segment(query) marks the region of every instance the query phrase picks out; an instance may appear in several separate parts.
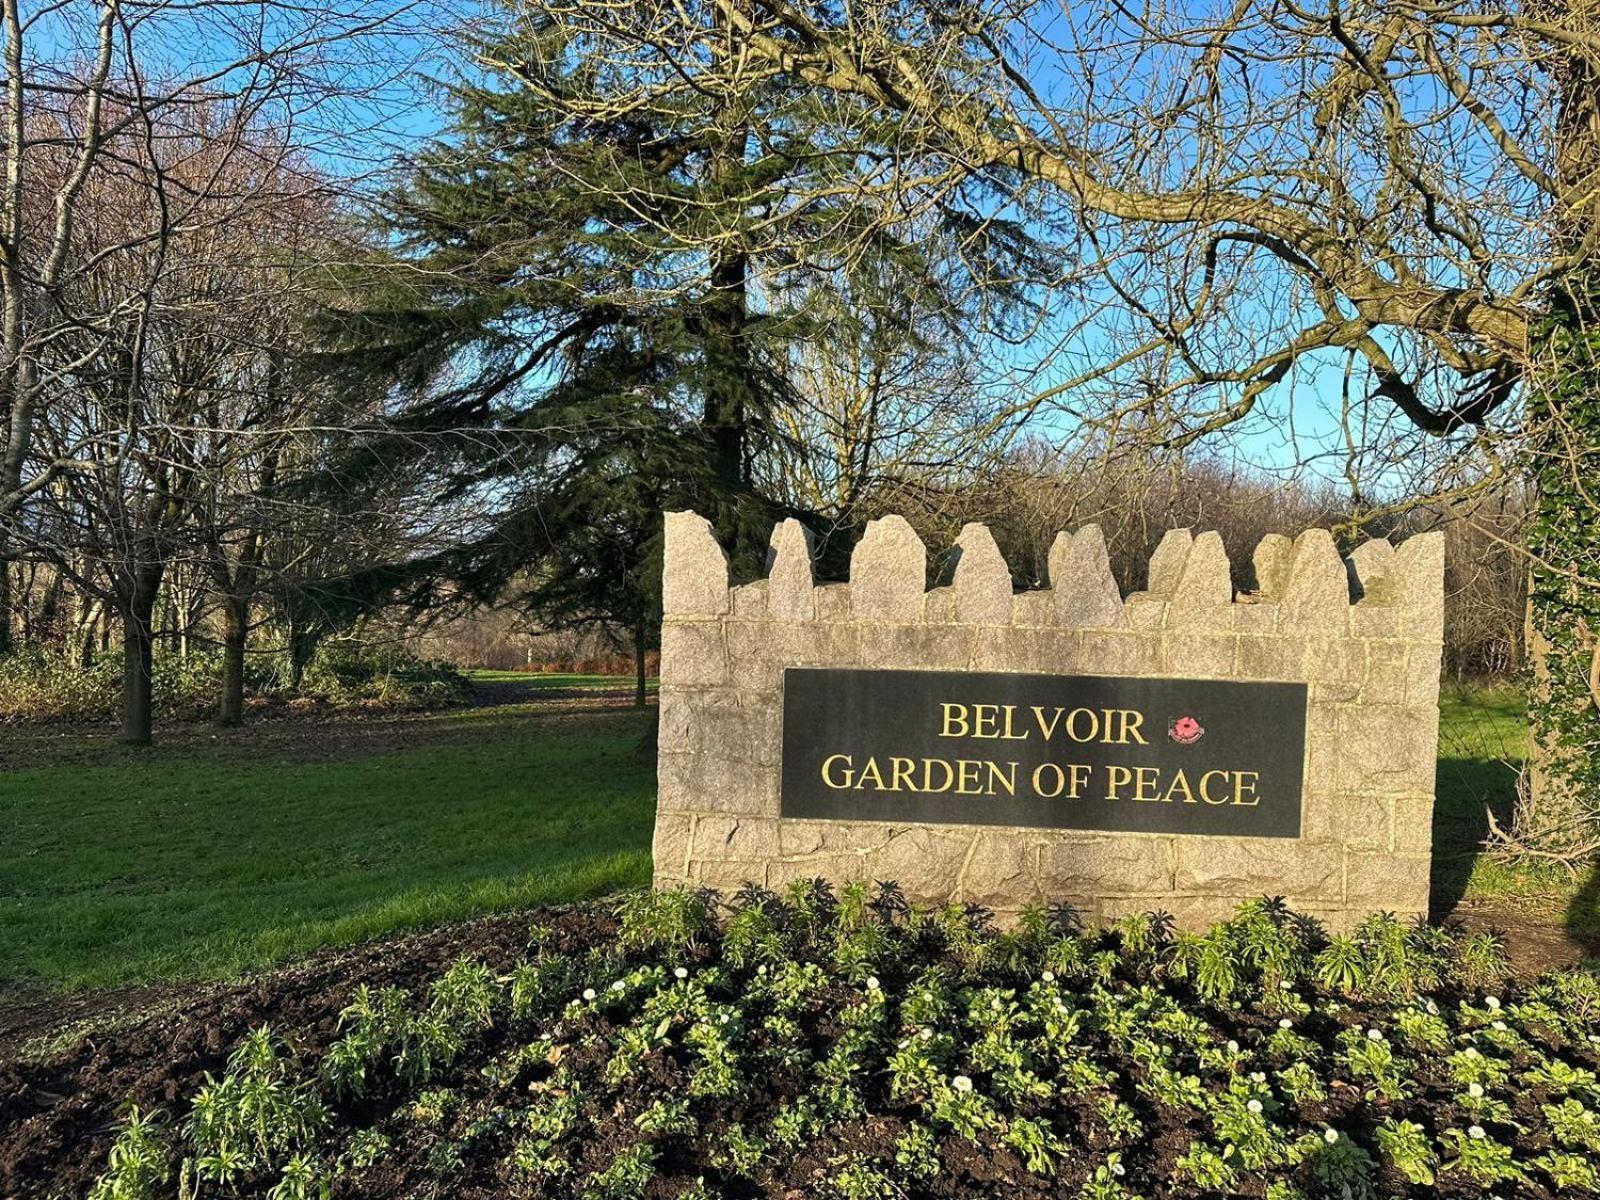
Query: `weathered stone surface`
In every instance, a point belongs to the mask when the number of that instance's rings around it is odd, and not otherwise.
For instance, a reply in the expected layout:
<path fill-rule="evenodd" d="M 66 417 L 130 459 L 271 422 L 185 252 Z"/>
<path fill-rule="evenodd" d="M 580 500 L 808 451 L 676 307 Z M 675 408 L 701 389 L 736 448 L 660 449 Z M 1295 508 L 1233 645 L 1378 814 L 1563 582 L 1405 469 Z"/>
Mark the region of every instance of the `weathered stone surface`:
<path fill-rule="evenodd" d="M 1163 638 L 1163 660 L 1165 673 L 1177 678 L 1227 678 L 1234 674 L 1237 639 L 1231 634 L 1187 633 L 1169 629 Z"/>
<path fill-rule="evenodd" d="M 667 616 L 721 616 L 729 611 L 728 565 L 726 555 L 716 540 L 710 523 L 693 512 L 670 512 L 665 515 L 663 593 L 663 609 Z"/>
<path fill-rule="evenodd" d="M 1180 575 L 1171 595 L 1167 616 L 1167 628 L 1183 630 L 1232 630 L 1232 588 L 1229 562 L 1221 536 L 1216 531 L 1208 531 L 1195 538 L 1184 560 Z"/>
<path fill-rule="evenodd" d="M 815 585 L 810 535 L 791 522 L 775 531 L 767 578 L 730 590 L 725 557 L 698 516 L 674 513 L 669 520 L 661 707 L 656 877 L 661 885 L 689 881 L 732 891 L 749 880 L 780 888 L 796 878 L 895 879 L 918 901 L 968 899 L 1013 917 L 1025 903 L 1068 899 L 1100 921 L 1155 908 L 1173 911 L 1187 927 L 1225 918 L 1242 899 L 1269 892 L 1343 930 L 1373 907 L 1413 913 L 1425 905 L 1432 816 L 1442 609 L 1442 543 L 1415 537 L 1397 549 L 1374 541 L 1341 561 L 1326 531 L 1263 539 L 1254 558 L 1261 591 L 1232 600 L 1226 559 L 1216 535 L 1175 531 L 1163 539 L 1149 566 L 1150 589 L 1123 602 L 1110 575 L 1103 538 L 1092 526 L 1058 539 L 1050 554 L 1050 589 L 1015 594 L 993 538 L 979 525 L 962 531 L 950 586 L 925 593 L 927 553 L 904 520 L 877 521 L 852 558 L 852 584 Z M 1306 792 L 1298 841 L 779 819 L 783 672 L 809 666 L 1307 681 Z"/>
<path fill-rule="evenodd" d="M 1357 601 L 1369 599 L 1376 603 L 1385 603 L 1392 595 L 1386 585 L 1393 571 L 1395 562 L 1394 547 L 1385 537 L 1364 542 L 1353 550 L 1347 560 L 1351 596 Z"/>
<path fill-rule="evenodd" d="M 1238 895 L 1288 894 L 1337 900 L 1342 897 L 1342 848 L 1336 845 L 1316 845 L 1277 839 L 1215 837 L 1184 838 L 1177 843 L 1175 890 L 1185 894 L 1208 893 Z"/>
<path fill-rule="evenodd" d="M 1298 638 L 1270 636 L 1241 636 L 1238 640 L 1236 664 L 1237 678 L 1264 681 L 1296 681 L 1304 678 L 1304 642 Z"/>
<path fill-rule="evenodd" d="M 713 814 L 698 817 L 693 836 L 693 857 L 698 858 L 720 857 L 749 860 L 764 860 L 776 856 L 779 848 L 778 832 L 779 822 L 776 818 Z"/>
<path fill-rule="evenodd" d="M 1346 907 L 1354 911 L 1387 911 L 1402 915 L 1419 915 L 1428 912 L 1429 896 L 1430 860 L 1427 855 L 1407 855 L 1351 850 L 1346 852 Z"/>
<path fill-rule="evenodd" d="M 1060 836 L 1040 843 L 1039 883 L 1045 897 L 1061 893 L 1158 896 L 1171 894 L 1173 882 L 1171 838 L 1117 834 L 1106 834 L 1089 837 Z"/>
<path fill-rule="evenodd" d="M 1280 605 L 1280 629 L 1301 631 L 1324 636 L 1345 636 L 1348 628 L 1349 596 L 1348 573 L 1328 530 L 1312 529 L 1304 532 L 1295 539 L 1288 579 Z"/>
<path fill-rule="evenodd" d="M 735 587 L 731 591 L 731 614 L 735 619 L 747 621 L 760 621 L 768 616 L 768 581 L 763 579 Z"/>
<path fill-rule="evenodd" d="M 665 624 L 662 631 L 661 667 L 663 680 L 672 680 L 673 685 L 691 687 L 721 685 L 727 681 L 728 674 L 726 641 L 722 624 L 715 622 L 678 622 Z"/>
<path fill-rule="evenodd" d="M 667 877 L 677 880 L 683 880 L 689 877 L 693 821 L 693 816 L 669 812 L 658 813 L 655 826 L 652 847 L 654 871 L 658 879 Z"/>
<path fill-rule="evenodd" d="M 1412 536 L 1396 547 L 1393 576 L 1397 592 L 1395 603 L 1401 613 L 1403 630 L 1406 635 L 1427 641 L 1442 641 L 1444 607 L 1443 590 L 1445 545 L 1443 532 L 1431 532 Z"/>
<path fill-rule="evenodd" d="M 1110 567 L 1107 548 L 1100 526 L 1090 524 L 1082 527 L 1074 534 L 1058 533 L 1047 558 L 1049 581 L 1060 623 L 1075 628 L 1112 628 L 1120 623 L 1122 599 Z"/>
<path fill-rule="evenodd" d="M 1253 553 L 1252 562 L 1258 592 L 1270 602 L 1281 602 L 1287 590 L 1294 553 L 1294 540 L 1282 534 L 1269 534 L 1261 539 Z"/>
<path fill-rule="evenodd" d="M 1147 591 L 1160 595 L 1170 595 L 1175 591 L 1182 576 L 1194 540 L 1190 529 L 1174 529 L 1166 532 L 1149 559 L 1147 574 Z"/>
<path fill-rule="evenodd" d="M 790 621 L 811 620 L 815 615 L 813 558 L 815 553 L 811 531 L 796 519 L 787 519 L 777 527 L 771 541 L 769 556 L 767 605 L 773 619 Z"/>
<path fill-rule="evenodd" d="M 902 517 L 891 515 L 870 522 L 862 539 L 854 549 L 851 560 L 850 579 L 852 617 L 859 621 L 913 622 L 921 619 L 927 568 L 926 549 L 911 525 Z"/>
<path fill-rule="evenodd" d="M 1005 625 L 1011 621 L 1013 586 L 1010 571 L 988 527 L 978 523 L 968 523 L 960 532 L 953 551 L 954 567 L 952 586 L 956 601 L 956 617 L 962 622 L 979 625 Z"/>

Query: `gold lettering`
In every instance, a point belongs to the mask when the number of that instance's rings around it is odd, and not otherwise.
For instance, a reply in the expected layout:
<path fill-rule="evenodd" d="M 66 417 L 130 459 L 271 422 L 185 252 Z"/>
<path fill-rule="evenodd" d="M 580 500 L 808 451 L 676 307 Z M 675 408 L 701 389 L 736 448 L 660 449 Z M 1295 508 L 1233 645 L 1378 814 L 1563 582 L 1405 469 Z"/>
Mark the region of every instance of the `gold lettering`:
<path fill-rule="evenodd" d="M 942 703 L 943 725 L 939 737 L 962 737 L 968 735 L 969 725 L 966 705 L 954 703 Z"/>
<path fill-rule="evenodd" d="M 1053 762 L 1045 762 L 1035 769 L 1032 776 L 1032 786 L 1035 793 L 1044 798 L 1054 798 L 1060 795 L 1065 787 L 1065 778 L 1060 767 Z M 1053 790 L 1047 790 L 1042 782 L 1042 777 L 1046 771 L 1053 772 L 1054 782 Z"/>
<path fill-rule="evenodd" d="M 893 791 L 908 790 L 915 790 L 914 779 L 915 763 L 913 759 L 902 757 L 891 757 L 891 782 L 889 790 Z"/>
<path fill-rule="evenodd" d="M 1180 768 L 1162 799 L 1167 802 L 1171 802 L 1181 787 L 1183 802 L 1191 804 L 1196 802 L 1193 792 L 1184 770 Z"/>
<path fill-rule="evenodd" d="M 1133 798 L 1137 801 L 1154 801 L 1159 799 L 1156 793 L 1160 773 L 1159 768 L 1147 766 L 1140 766 L 1135 769 L 1135 790 Z"/>
<path fill-rule="evenodd" d="M 1030 731 L 1026 730 L 1019 734 L 1014 732 L 1015 705 L 1005 705 L 1002 710 L 1004 715 L 1003 731 L 1000 736 L 1006 740 L 1026 740 L 1031 736 Z"/>
<path fill-rule="evenodd" d="M 955 777 L 948 761 L 941 759 L 935 759 L 923 758 L 923 792 L 941 793 L 949 790 Z M 935 766 L 943 769 L 944 777 L 942 784 L 938 787 L 932 786 L 932 770 Z"/>
<path fill-rule="evenodd" d="M 977 739 L 993 739 L 999 736 L 998 727 L 998 706 L 993 704 L 977 704 L 972 707 L 972 736 Z"/>
<path fill-rule="evenodd" d="M 1018 764 L 1014 761 L 1005 765 L 1009 770 L 1004 770 L 997 764 L 993 762 L 988 762 L 989 780 L 986 794 L 992 795 L 996 794 L 995 787 L 997 779 L 1009 795 L 1015 796 L 1016 772 Z"/>
<path fill-rule="evenodd" d="M 956 793 L 966 795 L 981 794 L 981 789 L 977 785 L 978 768 L 982 765 L 979 760 L 961 759 L 956 761 L 957 779 Z"/>
<path fill-rule="evenodd" d="M 1259 773 L 1252 771 L 1240 771 L 1235 774 L 1235 787 L 1233 804 L 1239 806 L 1258 806 L 1259 798 L 1255 790 L 1259 777 Z M 1247 801 L 1243 798 L 1246 793 L 1245 778 L 1249 777 L 1248 793 L 1251 798 Z"/>
<path fill-rule="evenodd" d="M 1082 743 L 1095 740 L 1099 732 L 1099 720 L 1094 710 L 1081 708 L 1074 710 L 1068 715 L 1066 729 L 1068 737 L 1077 742 Z M 1078 721 L 1079 717 L 1087 717 L 1089 724 L 1088 732 L 1083 734 L 1078 733 Z"/>
<path fill-rule="evenodd" d="M 1219 799 L 1214 799 L 1209 792 L 1209 780 L 1215 777 L 1220 777 L 1226 780 L 1230 773 L 1222 770 L 1212 770 L 1204 773 L 1200 778 L 1200 794 L 1205 803 L 1213 805 L 1227 804 L 1229 799 L 1225 796 Z"/>
<path fill-rule="evenodd" d="M 1139 731 L 1144 720 L 1144 714 L 1136 710 L 1122 710 L 1122 736 L 1118 741 L 1125 743 L 1131 740 L 1142 745 L 1149 744 Z"/>
<path fill-rule="evenodd" d="M 836 790 L 848 789 L 851 785 L 853 775 L 851 771 L 851 756 L 842 754 L 833 754 L 823 761 L 821 768 L 821 774 L 824 784 L 831 789 Z M 843 782 L 835 782 L 830 773 L 830 768 L 841 759 L 844 764 L 845 776 Z"/>
<path fill-rule="evenodd" d="M 1092 770 L 1091 764 L 1071 764 L 1068 769 L 1070 777 L 1070 785 L 1069 798 L 1074 799 L 1079 798 L 1081 788 L 1088 783 Z"/>
<path fill-rule="evenodd" d="M 1047 740 L 1051 738 L 1064 713 L 1064 709 L 1057 707 L 1053 710 L 1053 716 L 1047 724 L 1044 713 L 1044 709 L 1040 706 L 1033 706 L 1032 710 L 1035 716 L 1036 722 L 1043 736 Z"/>
<path fill-rule="evenodd" d="M 1127 786 L 1132 780 L 1132 770 L 1126 766 L 1112 765 L 1107 767 L 1108 785 L 1106 799 L 1115 800 L 1119 798 L 1118 792 L 1119 788 Z"/>
<path fill-rule="evenodd" d="M 862 790 L 868 786 L 869 779 L 874 790 L 884 790 L 884 783 L 881 770 L 875 757 L 869 757 L 857 776 L 855 790 Z"/>

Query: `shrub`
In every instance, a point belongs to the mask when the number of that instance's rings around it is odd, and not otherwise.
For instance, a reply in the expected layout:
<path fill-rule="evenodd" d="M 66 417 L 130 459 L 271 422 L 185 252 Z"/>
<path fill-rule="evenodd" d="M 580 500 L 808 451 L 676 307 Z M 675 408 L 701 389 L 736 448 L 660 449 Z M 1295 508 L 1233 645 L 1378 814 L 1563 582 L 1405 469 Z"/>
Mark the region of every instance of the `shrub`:
<path fill-rule="evenodd" d="M 1521 986 L 1502 976 L 1498 951 L 1460 936 L 1376 917 L 1339 942 L 1272 902 L 1253 903 L 1205 934 L 1176 934 L 1158 917 L 1099 932 L 1037 918 L 1000 933 L 978 909 L 911 909 L 890 888 L 830 890 L 808 881 L 780 897 L 751 888 L 724 915 L 706 894 L 675 892 L 629 897 L 615 921 L 581 909 L 564 932 L 536 926 L 524 958 L 502 974 L 461 959 L 419 990 L 357 988 L 321 1061 L 293 1060 L 259 1030 L 172 1123 L 137 1113 L 118 1140 L 97 1195 L 138 1197 L 193 1168 L 239 1195 L 299 1196 L 314 1185 L 358 1195 L 465 1194 L 561 1195 L 589 1200 L 801 1194 L 852 1198 L 1009 1197 L 1346 1197 L 1595 1194 L 1600 1131 L 1600 979 L 1575 971 Z"/>

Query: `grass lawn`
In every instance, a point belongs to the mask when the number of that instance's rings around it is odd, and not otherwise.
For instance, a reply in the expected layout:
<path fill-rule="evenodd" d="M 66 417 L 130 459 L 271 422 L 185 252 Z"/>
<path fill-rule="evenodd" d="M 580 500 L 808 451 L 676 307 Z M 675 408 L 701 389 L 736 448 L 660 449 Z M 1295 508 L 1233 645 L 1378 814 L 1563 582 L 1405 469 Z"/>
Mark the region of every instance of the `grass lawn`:
<path fill-rule="evenodd" d="M 631 690 L 631 679 L 480 671 L 475 681 L 525 702 L 394 721 L 269 722 L 219 739 L 201 726 L 181 731 L 153 750 L 128 750 L 95 733 L 0 728 L 0 986 L 89 987 L 167 978 L 227 976 L 333 944 L 521 905 L 577 899 L 648 882 L 654 764 L 633 752 L 646 719 L 602 692 Z M 1510 870 L 1475 853 L 1486 831 L 1485 804 L 1506 817 L 1527 735 L 1520 700 L 1513 691 L 1447 691 L 1442 703 L 1434 882 L 1445 909 L 1456 900 L 1495 900 L 1582 935 L 1600 933 L 1592 892 L 1561 870 Z"/>
<path fill-rule="evenodd" d="M 634 753 L 646 718 L 632 711 L 548 711 L 490 708 L 414 720 L 380 748 L 277 739 L 181 740 L 143 752 L 107 745 L 105 734 L 52 746 L 38 765 L 0 771 L 0 987 L 18 983 L 56 987 L 102 986 L 154 978 L 223 976 L 337 943 L 507 907 L 591 896 L 649 881 L 654 764 Z M 26 733 L 0 733 L 0 765 L 4 761 Z"/>

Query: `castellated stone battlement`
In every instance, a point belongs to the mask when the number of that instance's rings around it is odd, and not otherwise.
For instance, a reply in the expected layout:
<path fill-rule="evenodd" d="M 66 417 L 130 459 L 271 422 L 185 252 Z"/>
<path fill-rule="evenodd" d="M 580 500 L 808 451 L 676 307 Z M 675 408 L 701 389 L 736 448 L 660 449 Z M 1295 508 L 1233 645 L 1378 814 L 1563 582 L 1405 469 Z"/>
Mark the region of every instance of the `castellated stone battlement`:
<path fill-rule="evenodd" d="M 798 521 L 784 521 L 773 533 L 766 579 L 731 587 L 726 556 L 703 517 L 681 511 L 666 515 L 656 882 L 736 889 L 748 880 L 777 890 L 796 878 L 896 880 L 914 900 L 972 900 L 1006 915 L 1031 902 L 1067 901 L 1098 921 L 1159 907 L 1190 926 L 1228 915 L 1241 899 L 1274 894 L 1340 928 L 1377 908 L 1414 914 L 1427 911 L 1443 605 L 1443 537 L 1425 533 L 1400 543 L 1370 540 L 1343 558 L 1328 530 L 1264 537 L 1252 556 L 1259 592 L 1236 596 L 1220 535 L 1170 530 L 1150 557 L 1147 591 L 1120 595 L 1098 526 L 1059 534 L 1049 554 L 1047 587 L 1018 592 L 989 529 L 972 523 L 957 538 L 951 584 L 927 589 L 928 551 L 908 522 L 895 515 L 871 522 L 851 555 L 849 583 L 816 583 L 810 534 Z M 1304 787 L 1299 838 L 1278 838 L 779 819 L 784 670 L 810 667 L 1304 683 L 1306 687 Z"/>

